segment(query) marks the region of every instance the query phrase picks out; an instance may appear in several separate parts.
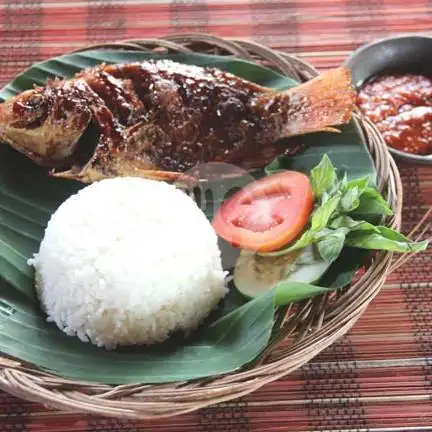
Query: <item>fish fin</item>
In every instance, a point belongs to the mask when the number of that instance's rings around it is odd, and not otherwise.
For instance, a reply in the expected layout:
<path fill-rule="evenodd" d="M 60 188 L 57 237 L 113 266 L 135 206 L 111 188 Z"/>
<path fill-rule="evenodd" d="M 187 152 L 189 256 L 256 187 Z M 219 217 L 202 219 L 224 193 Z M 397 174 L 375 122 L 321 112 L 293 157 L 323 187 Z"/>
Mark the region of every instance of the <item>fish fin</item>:
<path fill-rule="evenodd" d="M 78 171 L 74 169 L 58 172 L 51 171 L 49 176 L 65 179 L 79 181 L 83 183 L 90 183 L 109 178 L 130 176 L 131 177 L 137 177 L 159 181 L 165 181 L 169 183 L 174 183 L 179 187 L 190 187 L 190 185 L 196 183 L 196 179 L 191 176 L 180 172 L 176 172 L 153 170 L 136 169 L 123 172 L 114 172 L 106 175 L 103 171 L 93 167 L 88 167 L 88 168 Z"/>
<path fill-rule="evenodd" d="M 75 169 L 72 169 L 64 171 L 56 172 L 53 170 L 48 173 L 52 177 L 78 181 L 84 183 L 90 183 L 108 178 L 109 177 L 105 175 L 100 171 L 92 168 L 79 171 Z"/>
<path fill-rule="evenodd" d="M 195 183 L 195 178 L 189 175 L 185 174 L 181 172 L 161 171 L 157 170 L 143 170 L 137 169 L 134 173 L 128 174 L 130 175 L 158 181 L 164 181 L 170 183 L 175 183 L 180 186 L 182 184 L 190 184 L 190 182 Z"/>
<path fill-rule="evenodd" d="M 266 94 L 261 97 L 268 98 L 267 104 L 277 101 L 282 108 L 286 107 L 286 120 L 281 126 L 281 138 L 313 132 L 326 131 L 336 132 L 336 130 L 328 126 L 347 124 L 350 120 L 355 106 L 356 92 L 351 82 L 351 72 L 346 68 L 340 67 L 323 73 L 314 79 L 269 98 Z"/>

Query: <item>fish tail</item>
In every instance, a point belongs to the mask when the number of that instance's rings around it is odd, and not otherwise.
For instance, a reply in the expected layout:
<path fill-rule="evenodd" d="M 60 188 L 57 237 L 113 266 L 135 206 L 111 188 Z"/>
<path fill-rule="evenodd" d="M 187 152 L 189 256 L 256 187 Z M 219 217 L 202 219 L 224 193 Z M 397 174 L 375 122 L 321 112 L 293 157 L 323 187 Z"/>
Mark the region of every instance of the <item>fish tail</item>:
<path fill-rule="evenodd" d="M 351 74 L 348 69 L 341 67 L 323 73 L 314 79 L 269 98 L 266 104 L 277 102 L 280 108 L 279 112 L 286 114 L 281 120 L 280 138 L 313 132 L 324 131 L 338 131 L 330 126 L 346 124 L 350 121 L 355 106 L 356 92 L 351 83 Z M 263 95 L 264 98 L 269 96 Z"/>

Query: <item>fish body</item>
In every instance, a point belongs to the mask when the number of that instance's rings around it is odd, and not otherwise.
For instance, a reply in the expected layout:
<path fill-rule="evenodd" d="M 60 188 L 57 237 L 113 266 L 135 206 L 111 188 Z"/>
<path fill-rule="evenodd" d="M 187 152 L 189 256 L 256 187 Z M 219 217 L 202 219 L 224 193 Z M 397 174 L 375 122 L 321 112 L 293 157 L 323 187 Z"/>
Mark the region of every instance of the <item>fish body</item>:
<path fill-rule="evenodd" d="M 282 151 L 278 143 L 281 138 L 323 130 L 349 121 L 355 102 L 355 95 L 349 71 L 343 68 L 331 70 L 308 82 L 283 92 L 277 92 L 216 69 L 182 64 L 167 60 L 156 60 L 139 63 L 108 65 L 104 64 L 84 70 L 70 79 L 49 80 L 45 86 L 28 90 L 0 105 L 0 139 L 41 165 L 51 168 L 52 175 L 87 182 L 118 176 L 136 176 L 164 180 L 174 180 L 200 163 L 223 162 L 247 169 L 259 167 L 270 161 Z"/>

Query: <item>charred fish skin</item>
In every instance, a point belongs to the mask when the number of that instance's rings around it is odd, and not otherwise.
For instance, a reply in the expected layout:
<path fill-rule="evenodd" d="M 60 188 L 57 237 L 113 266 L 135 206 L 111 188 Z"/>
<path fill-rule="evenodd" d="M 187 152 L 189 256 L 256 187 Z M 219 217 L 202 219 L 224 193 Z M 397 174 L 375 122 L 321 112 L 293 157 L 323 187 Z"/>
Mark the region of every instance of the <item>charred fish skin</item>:
<path fill-rule="evenodd" d="M 257 151 L 253 146 L 264 139 L 273 141 L 277 135 L 262 122 L 253 103 L 254 98 L 267 90 L 261 87 L 243 80 L 233 75 L 213 69 L 179 64 L 169 61 L 155 61 L 137 64 L 106 66 L 105 71 L 116 78 L 131 81 L 138 98 L 144 103 L 146 114 L 142 123 L 147 139 L 142 140 L 145 144 L 152 143 L 149 149 L 146 144 L 146 154 L 154 165 L 169 171 L 186 171 L 200 162 L 223 161 L 230 163 L 243 159 L 242 149 L 248 144 L 248 151 L 253 153 Z M 258 146 L 261 153 L 262 145 Z"/>
<path fill-rule="evenodd" d="M 0 106 L 0 138 L 38 163 L 57 168 L 62 160 L 70 165 L 70 170 L 55 172 L 55 176 L 90 182 L 108 177 L 130 175 L 171 180 L 200 163 L 223 162 L 246 168 L 256 168 L 272 160 L 282 150 L 276 144 L 279 139 L 289 136 L 329 129 L 329 126 L 344 124 L 350 120 L 356 97 L 349 71 L 343 68 L 332 70 L 311 81 L 283 92 L 276 92 L 220 70 L 182 64 L 167 60 L 153 60 L 141 63 L 109 65 L 104 64 L 82 71 L 70 80 L 56 80 L 48 82 L 46 86 L 25 92 Z M 36 112 L 27 101 L 35 99 L 45 108 Z M 91 127 L 94 132 L 93 138 L 84 140 L 85 131 Z M 63 115 L 56 114 L 60 105 Z M 20 106 L 19 112 L 10 108 Z"/>

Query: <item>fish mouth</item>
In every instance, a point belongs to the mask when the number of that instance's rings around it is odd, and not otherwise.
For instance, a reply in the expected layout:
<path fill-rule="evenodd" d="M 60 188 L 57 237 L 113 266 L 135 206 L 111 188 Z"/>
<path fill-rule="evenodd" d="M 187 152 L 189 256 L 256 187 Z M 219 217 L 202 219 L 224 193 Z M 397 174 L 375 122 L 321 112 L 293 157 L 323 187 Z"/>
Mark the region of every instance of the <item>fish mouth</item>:
<path fill-rule="evenodd" d="M 91 121 L 79 139 L 72 154 L 68 157 L 64 159 L 59 163 L 55 165 L 51 165 L 50 168 L 52 168 L 50 172 L 51 175 L 59 174 L 64 171 L 68 171 L 79 174 L 82 171 L 93 157 L 96 151 L 100 138 L 100 132 L 94 123 Z"/>
<path fill-rule="evenodd" d="M 37 141 L 34 145 L 28 144 L 31 140 L 28 139 L 28 130 L 23 131 L 24 137 L 19 139 L 20 129 L 8 129 L 0 126 L 0 143 L 7 145 L 41 166 L 52 170 L 52 171 L 68 169 L 81 170 L 87 164 L 94 154 L 99 141 L 100 133 L 91 121 L 76 143 L 73 152 L 69 155 L 60 158 L 56 157 L 57 146 L 54 142 L 50 145 L 44 142 L 43 154 L 37 147 Z M 22 145 L 22 143 L 27 143 L 26 145 Z"/>
<path fill-rule="evenodd" d="M 35 162 L 39 165 L 47 167 L 53 167 L 55 164 L 54 160 L 47 154 L 43 155 L 36 150 L 31 150 L 29 145 L 29 149 L 27 147 L 17 143 L 16 137 L 19 133 L 19 129 L 8 131 L 5 127 L 0 127 L 0 134 L 1 138 L 0 142 L 7 145 L 30 159 Z"/>

